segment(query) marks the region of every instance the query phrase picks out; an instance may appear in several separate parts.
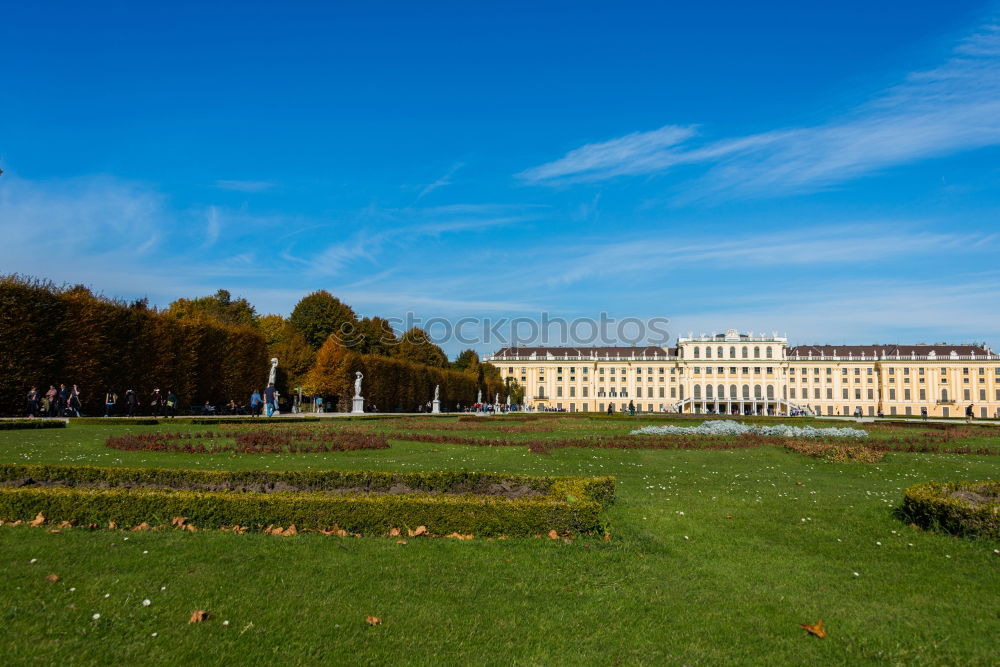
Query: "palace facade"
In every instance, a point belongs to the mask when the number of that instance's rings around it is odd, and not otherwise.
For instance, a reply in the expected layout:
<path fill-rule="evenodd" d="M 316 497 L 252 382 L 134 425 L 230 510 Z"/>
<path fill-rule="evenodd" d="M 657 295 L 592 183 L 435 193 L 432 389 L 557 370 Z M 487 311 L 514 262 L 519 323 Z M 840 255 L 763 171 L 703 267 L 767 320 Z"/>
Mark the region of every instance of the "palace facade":
<path fill-rule="evenodd" d="M 943 344 L 836 346 L 830 345 L 789 347 L 786 337 L 738 332 L 731 329 L 723 333 L 678 338 L 676 347 L 505 347 L 486 359 L 501 370 L 501 375 L 519 382 L 526 390 L 524 403 L 533 408 L 584 411 L 626 410 L 631 401 L 639 411 L 729 414 L 785 414 L 798 409 L 814 415 L 866 415 L 921 415 L 924 408 L 931 417 L 962 417 L 970 403 L 977 418 L 1000 417 L 1000 357 L 984 346 Z"/>

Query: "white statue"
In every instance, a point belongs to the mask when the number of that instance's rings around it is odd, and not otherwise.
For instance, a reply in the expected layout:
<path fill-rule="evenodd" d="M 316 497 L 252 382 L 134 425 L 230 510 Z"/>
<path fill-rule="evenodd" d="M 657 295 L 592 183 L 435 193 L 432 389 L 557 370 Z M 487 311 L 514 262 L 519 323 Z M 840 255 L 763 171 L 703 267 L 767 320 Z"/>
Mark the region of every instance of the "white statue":
<path fill-rule="evenodd" d="M 271 358 L 271 366 L 269 374 L 268 384 L 276 384 L 276 377 L 278 362 L 278 358 Z"/>
<path fill-rule="evenodd" d="M 477 404 L 482 404 L 482 392 L 481 388 L 478 392 L 477 397 Z"/>
<path fill-rule="evenodd" d="M 495 399 L 494 403 L 495 405 L 499 405 L 500 404 L 499 399 L 499 395 L 497 392 L 495 395 Z"/>
<path fill-rule="evenodd" d="M 434 399 L 435 401 L 439 400 L 439 385 L 435 385 L 434 395 Z"/>
<path fill-rule="evenodd" d="M 509 393 L 507 396 L 506 403 L 506 404 L 509 408 L 511 405 L 511 397 Z"/>
<path fill-rule="evenodd" d="M 355 393 L 354 397 L 357 398 L 361 397 L 361 390 L 363 374 L 360 371 L 356 372 L 356 377 L 354 385 L 355 389 Z"/>

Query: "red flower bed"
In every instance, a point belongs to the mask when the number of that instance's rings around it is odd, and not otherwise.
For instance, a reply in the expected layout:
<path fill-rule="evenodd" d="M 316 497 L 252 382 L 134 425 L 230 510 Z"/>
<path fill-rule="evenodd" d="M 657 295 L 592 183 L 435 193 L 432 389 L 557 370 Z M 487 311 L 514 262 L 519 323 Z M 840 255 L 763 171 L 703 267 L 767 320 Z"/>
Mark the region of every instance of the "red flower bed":
<path fill-rule="evenodd" d="M 389 447 L 388 440 L 382 435 L 368 432 L 344 431 L 311 432 L 302 438 L 294 431 L 267 430 L 261 431 L 237 433 L 232 435 L 209 432 L 192 434 L 180 433 L 150 433 L 110 436 L 105 443 L 107 447 L 130 451 L 154 451 L 192 453 L 222 453 L 226 452 L 267 454 L 272 453 L 316 453 L 370 449 L 384 449 Z M 202 438 L 214 440 L 211 444 L 195 443 L 190 442 Z"/>

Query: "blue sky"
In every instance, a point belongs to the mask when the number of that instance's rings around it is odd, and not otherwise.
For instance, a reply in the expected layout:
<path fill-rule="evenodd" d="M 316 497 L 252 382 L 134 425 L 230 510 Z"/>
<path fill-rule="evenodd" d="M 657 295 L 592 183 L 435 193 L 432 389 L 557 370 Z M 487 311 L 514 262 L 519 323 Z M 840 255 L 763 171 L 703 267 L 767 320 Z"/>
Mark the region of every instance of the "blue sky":
<path fill-rule="evenodd" d="M 260 311 L 287 314 L 303 294 L 323 287 L 365 315 L 433 317 L 616 317 L 669 317 L 674 335 L 727 329 L 785 332 L 798 343 L 985 341 L 1000 349 L 1000 9 L 996 2 L 947 2 L 742 3 L 499 3 L 174 3 L 152 8 L 125 3 L 8 3 L 0 20 L 0 270 L 89 285 L 113 297 L 146 296 L 159 305 L 225 288 L 254 302 Z"/>

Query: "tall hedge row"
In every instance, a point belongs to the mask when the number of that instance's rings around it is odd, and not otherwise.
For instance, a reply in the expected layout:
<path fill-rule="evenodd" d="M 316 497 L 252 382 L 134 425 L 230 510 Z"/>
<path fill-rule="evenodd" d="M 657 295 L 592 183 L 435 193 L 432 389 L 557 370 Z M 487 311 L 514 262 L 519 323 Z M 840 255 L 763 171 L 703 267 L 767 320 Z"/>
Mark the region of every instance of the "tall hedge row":
<path fill-rule="evenodd" d="M 356 371 L 363 372 L 362 393 L 365 399 L 365 409 L 370 410 L 374 404 L 382 413 L 397 410 L 415 411 L 433 399 L 435 386 L 440 386 L 441 410 L 446 411 L 454 410 L 457 404 L 467 407 L 475 402 L 481 388 L 484 402 L 492 402 L 497 394 L 505 401 L 505 389 L 501 381 L 487 377 L 480 386 L 477 377 L 465 372 L 439 368 L 375 355 L 361 355 L 341 347 L 335 341 L 329 341 L 318 351 L 316 363 L 306 383 L 310 392 L 328 397 L 334 401 L 338 411 L 351 411 Z"/>
<path fill-rule="evenodd" d="M 150 310 L 143 301 L 128 305 L 95 296 L 83 288 L 62 289 L 47 283 L 10 276 L 0 278 L 0 415 L 21 415 L 25 410 L 25 396 L 33 384 L 43 394 L 50 384 L 79 385 L 84 414 L 103 413 L 105 392 L 112 389 L 122 401 L 127 388 L 137 390 L 144 407 L 153 388 L 174 389 L 182 405 L 245 399 L 255 386 L 260 389 L 267 377 L 268 365 L 265 339 L 253 329 L 199 321 L 181 320 Z"/>

